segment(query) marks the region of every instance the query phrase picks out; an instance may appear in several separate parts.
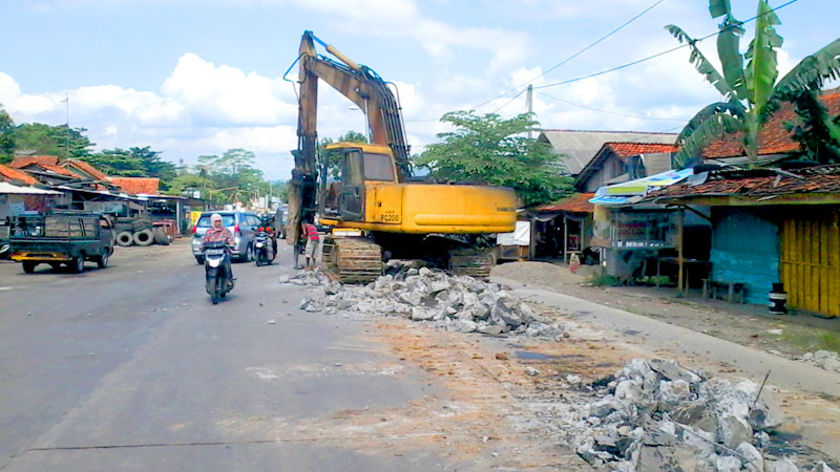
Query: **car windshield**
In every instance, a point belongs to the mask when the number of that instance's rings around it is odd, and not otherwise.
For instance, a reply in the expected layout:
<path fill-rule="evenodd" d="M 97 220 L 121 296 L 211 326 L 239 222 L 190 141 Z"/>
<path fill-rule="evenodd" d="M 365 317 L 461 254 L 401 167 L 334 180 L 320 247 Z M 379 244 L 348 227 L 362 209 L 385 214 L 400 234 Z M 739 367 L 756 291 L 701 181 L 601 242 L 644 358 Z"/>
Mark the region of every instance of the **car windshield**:
<path fill-rule="evenodd" d="M 200 228 L 207 228 L 211 226 L 210 215 L 202 215 L 197 222 L 196 226 Z M 231 227 L 235 225 L 235 220 L 234 215 L 222 215 L 222 220 L 223 226 L 227 227 Z"/>

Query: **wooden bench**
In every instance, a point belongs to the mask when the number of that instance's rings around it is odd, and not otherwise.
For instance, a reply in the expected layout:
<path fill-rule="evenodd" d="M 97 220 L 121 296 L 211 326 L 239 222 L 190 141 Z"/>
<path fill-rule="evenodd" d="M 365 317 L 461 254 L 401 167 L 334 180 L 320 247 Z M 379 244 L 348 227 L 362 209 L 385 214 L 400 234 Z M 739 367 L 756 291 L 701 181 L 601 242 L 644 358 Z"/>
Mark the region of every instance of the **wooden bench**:
<path fill-rule="evenodd" d="M 746 284 L 738 282 L 725 281 L 709 279 L 703 279 L 703 297 L 705 298 L 710 297 L 714 299 L 719 298 L 719 294 L 725 293 L 727 302 L 733 303 L 737 299 L 738 303 L 745 303 L 746 299 Z"/>

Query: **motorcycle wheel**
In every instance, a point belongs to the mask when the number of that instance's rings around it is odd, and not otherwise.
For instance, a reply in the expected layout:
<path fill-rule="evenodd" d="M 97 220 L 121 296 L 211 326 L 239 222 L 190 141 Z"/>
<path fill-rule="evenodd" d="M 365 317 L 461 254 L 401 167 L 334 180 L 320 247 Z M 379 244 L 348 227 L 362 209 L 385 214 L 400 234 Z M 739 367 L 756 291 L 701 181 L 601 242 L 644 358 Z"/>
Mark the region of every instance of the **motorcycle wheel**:
<path fill-rule="evenodd" d="M 220 299 L 219 298 L 218 294 L 214 291 L 214 292 L 211 296 L 211 301 L 213 305 L 214 305 L 218 304 Z"/>

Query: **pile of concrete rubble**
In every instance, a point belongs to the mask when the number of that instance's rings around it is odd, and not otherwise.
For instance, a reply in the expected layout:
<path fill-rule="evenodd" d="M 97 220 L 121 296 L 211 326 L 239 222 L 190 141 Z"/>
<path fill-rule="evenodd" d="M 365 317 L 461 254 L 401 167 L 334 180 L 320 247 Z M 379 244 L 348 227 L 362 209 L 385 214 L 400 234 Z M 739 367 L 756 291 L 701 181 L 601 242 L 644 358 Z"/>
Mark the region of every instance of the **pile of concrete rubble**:
<path fill-rule="evenodd" d="M 650 359 L 635 359 L 612 376 L 592 384 L 595 396 L 571 407 L 562 420 L 561 430 L 567 434 L 567 440 L 577 453 L 595 467 L 624 471 L 726 471 L 787 472 L 800 470 L 791 459 L 772 454 L 770 434 L 778 424 L 777 413 L 770 407 L 769 392 L 765 390 L 760 393 L 758 385 L 747 380 L 735 384 L 684 368 L 672 360 Z M 821 463 L 811 470 L 823 472 L 832 470 L 827 464 Z"/>
<path fill-rule="evenodd" d="M 506 334 L 513 334 L 539 337 L 560 338 L 566 335 L 561 324 L 540 319 L 527 304 L 513 297 L 497 283 L 485 282 L 471 277 L 451 275 L 442 271 L 428 268 L 417 262 L 390 261 L 386 266 L 385 275 L 366 285 L 344 285 L 331 280 L 325 275 L 317 271 L 303 272 L 289 278 L 282 277 L 280 282 L 317 287 L 319 294 L 302 300 L 300 308 L 306 311 L 332 314 L 343 311 L 399 316 L 417 321 L 424 321 L 446 330 L 466 333 L 473 332 L 496 336 Z"/>
<path fill-rule="evenodd" d="M 812 353 L 806 353 L 800 360 L 807 363 L 829 371 L 840 372 L 840 355 L 835 352 L 823 350 L 819 350 Z"/>

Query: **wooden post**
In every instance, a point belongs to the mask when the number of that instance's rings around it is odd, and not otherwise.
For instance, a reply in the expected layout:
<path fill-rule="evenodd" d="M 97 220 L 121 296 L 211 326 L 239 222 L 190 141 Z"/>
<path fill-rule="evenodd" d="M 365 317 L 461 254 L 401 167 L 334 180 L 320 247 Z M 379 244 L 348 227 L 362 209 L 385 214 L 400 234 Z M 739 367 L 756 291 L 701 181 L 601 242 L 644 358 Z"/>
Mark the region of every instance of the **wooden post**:
<path fill-rule="evenodd" d="M 684 285 L 686 281 L 684 277 L 684 246 L 683 242 L 684 238 L 683 211 L 681 208 L 677 214 L 677 231 L 676 235 L 678 254 L 678 286 L 680 293 L 684 293 L 685 289 Z"/>
<path fill-rule="evenodd" d="M 529 237 L 529 260 L 534 260 L 536 253 L 536 222 L 533 218 L 529 220 L 530 224 Z"/>
<path fill-rule="evenodd" d="M 563 249 L 564 263 L 568 264 L 568 224 L 566 215 L 564 212 L 563 219 L 564 226 L 563 241 Z"/>

